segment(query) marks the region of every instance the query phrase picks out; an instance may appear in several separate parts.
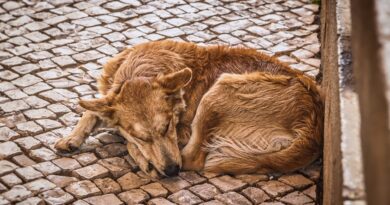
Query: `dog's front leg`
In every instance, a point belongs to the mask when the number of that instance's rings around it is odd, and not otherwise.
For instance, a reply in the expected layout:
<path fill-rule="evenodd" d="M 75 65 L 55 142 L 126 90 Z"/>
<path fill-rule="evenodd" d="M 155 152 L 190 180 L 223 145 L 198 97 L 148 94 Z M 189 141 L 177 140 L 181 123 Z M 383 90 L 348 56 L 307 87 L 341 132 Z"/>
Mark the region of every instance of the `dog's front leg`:
<path fill-rule="evenodd" d="M 142 154 L 136 145 L 130 142 L 128 142 L 127 145 L 128 152 L 129 154 L 134 160 L 143 172 L 153 178 L 157 179 L 158 177 L 159 176 L 157 171 L 148 161 Z"/>
<path fill-rule="evenodd" d="M 203 142 L 202 136 L 196 131 L 193 131 L 192 135 L 189 142 L 183 149 L 181 153 L 182 157 L 182 165 L 184 170 L 190 170 L 199 171 L 203 169 L 205 161 L 205 158 L 207 153 L 203 150 L 201 146 Z"/>
<path fill-rule="evenodd" d="M 55 148 L 61 151 L 72 151 L 80 147 L 81 145 L 88 136 L 93 129 L 98 120 L 98 116 L 96 116 L 93 112 L 89 111 L 85 111 L 87 112 L 84 112 L 81 118 L 74 129 L 73 130 L 70 135 L 61 139 L 56 143 Z"/>
<path fill-rule="evenodd" d="M 209 125 L 208 120 L 211 117 L 209 113 L 206 111 L 204 109 L 203 103 L 200 103 L 197 113 L 192 124 L 192 133 L 188 143 L 181 152 L 182 158 L 182 165 L 184 170 L 193 170 L 198 171 L 202 170 L 204 166 L 207 153 L 202 147 L 203 143 L 207 140 L 207 130 L 209 130 L 205 127 Z"/>

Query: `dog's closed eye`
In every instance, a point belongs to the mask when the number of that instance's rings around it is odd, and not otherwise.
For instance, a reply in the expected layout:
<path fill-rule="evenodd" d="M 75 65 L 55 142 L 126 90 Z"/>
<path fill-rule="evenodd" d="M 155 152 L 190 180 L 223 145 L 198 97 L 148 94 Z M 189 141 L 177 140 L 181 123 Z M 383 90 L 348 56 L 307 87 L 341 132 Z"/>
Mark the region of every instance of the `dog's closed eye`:
<path fill-rule="evenodd" d="M 152 137 L 134 137 L 139 141 L 137 142 L 146 143 L 151 143 L 152 141 Z"/>

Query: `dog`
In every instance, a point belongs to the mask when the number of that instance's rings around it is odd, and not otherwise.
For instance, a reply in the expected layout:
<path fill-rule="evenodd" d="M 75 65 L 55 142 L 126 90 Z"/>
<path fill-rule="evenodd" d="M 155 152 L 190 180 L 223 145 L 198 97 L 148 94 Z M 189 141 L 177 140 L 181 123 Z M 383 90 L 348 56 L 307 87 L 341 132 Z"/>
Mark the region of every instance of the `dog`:
<path fill-rule="evenodd" d="M 101 77 L 98 81 L 98 90 L 103 95 L 100 99 L 82 100 L 78 103 L 86 110 L 70 135 L 58 141 L 55 147 L 62 151 L 70 151 L 78 148 L 93 129 L 97 121 L 104 121 L 111 127 L 116 127 L 127 142 L 128 152 L 144 172 L 152 177 L 174 176 L 181 170 L 201 170 L 219 173 L 234 174 L 253 173 L 290 172 L 306 166 L 311 163 L 321 154 L 323 139 L 324 100 L 319 87 L 312 78 L 307 76 L 272 57 L 248 48 L 223 46 L 199 46 L 192 43 L 165 40 L 140 44 L 124 50 L 111 59 L 104 65 Z"/>

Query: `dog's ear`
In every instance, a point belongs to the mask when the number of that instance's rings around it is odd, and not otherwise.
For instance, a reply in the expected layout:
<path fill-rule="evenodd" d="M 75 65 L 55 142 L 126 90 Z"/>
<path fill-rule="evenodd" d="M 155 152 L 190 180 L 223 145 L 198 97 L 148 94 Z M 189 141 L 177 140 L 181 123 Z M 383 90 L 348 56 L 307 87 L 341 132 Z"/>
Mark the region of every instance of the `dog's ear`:
<path fill-rule="evenodd" d="M 108 97 L 103 97 L 105 98 L 87 100 L 83 100 L 79 101 L 80 106 L 86 109 L 87 110 L 103 113 L 107 113 L 112 111 L 114 110 L 111 106 L 111 99 Z"/>
<path fill-rule="evenodd" d="M 157 83 L 163 88 L 169 92 L 174 92 L 184 87 L 191 81 L 192 77 L 192 72 L 190 68 L 186 68 L 175 72 L 160 76 L 157 77 Z"/>

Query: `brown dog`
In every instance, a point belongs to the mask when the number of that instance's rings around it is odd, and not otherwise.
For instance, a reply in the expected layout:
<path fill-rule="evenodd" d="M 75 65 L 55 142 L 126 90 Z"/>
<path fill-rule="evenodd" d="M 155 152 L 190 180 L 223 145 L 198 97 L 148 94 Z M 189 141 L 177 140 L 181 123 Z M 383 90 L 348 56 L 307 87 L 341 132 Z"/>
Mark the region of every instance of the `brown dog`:
<path fill-rule="evenodd" d="M 124 50 L 105 65 L 99 84 L 99 90 L 103 97 L 99 99 L 80 101 L 80 105 L 87 109 L 71 134 L 57 142 L 56 148 L 64 151 L 78 148 L 92 130 L 97 120 L 102 119 L 118 129 L 127 140 L 129 153 L 137 162 L 143 171 L 154 177 L 161 175 L 171 176 L 177 174 L 181 167 L 188 170 L 203 170 L 226 173 L 249 173 L 288 172 L 301 168 L 316 159 L 321 152 L 323 117 L 323 103 L 316 85 L 312 79 L 273 58 L 250 49 L 221 46 L 202 47 L 191 43 L 182 43 L 170 41 L 159 41 L 143 44 Z M 185 146 L 181 153 L 178 148 Z"/>

